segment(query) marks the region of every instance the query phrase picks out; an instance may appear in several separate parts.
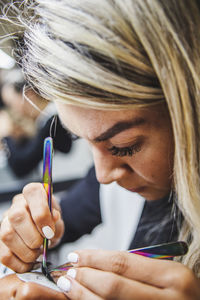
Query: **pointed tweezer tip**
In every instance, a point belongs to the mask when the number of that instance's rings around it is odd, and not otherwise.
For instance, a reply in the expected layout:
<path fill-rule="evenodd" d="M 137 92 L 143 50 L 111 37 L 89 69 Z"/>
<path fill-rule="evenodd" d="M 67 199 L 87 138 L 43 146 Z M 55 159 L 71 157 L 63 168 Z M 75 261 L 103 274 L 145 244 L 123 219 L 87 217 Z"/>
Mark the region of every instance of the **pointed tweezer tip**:
<path fill-rule="evenodd" d="M 46 277 L 51 281 L 54 282 L 54 281 L 51 275 L 50 274 L 48 267 L 43 267 L 45 266 L 41 265 L 42 272 L 45 276 Z"/>

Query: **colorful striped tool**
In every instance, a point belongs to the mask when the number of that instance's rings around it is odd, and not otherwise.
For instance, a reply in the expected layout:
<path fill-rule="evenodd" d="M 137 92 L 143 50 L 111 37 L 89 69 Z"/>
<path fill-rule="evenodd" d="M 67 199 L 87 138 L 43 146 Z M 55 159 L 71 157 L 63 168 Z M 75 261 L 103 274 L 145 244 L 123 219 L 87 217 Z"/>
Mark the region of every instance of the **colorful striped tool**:
<path fill-rule="evenodd" d="M 175 242 L 160 244 L 147 247 L 130 250 L 127 252 L 132 253 L 148 257 L 150 258 L 161 259 L 171 258 L 177 256 L 181 256 L 186 254 L 188 250 L 188 246 L 185 242 L 181 241 L 176 241 L 178 242 Z M 50 272 L 52 272 L 53 277 L 57 276 L 57 274 L 53 272 L 66 272 L 69 268 L 74 267 L 68 263 L 58 267 L 51 268 Z"/>
<path fill-rule="evenodd" d="M 137 254 L 148 257 L 152 258 L 161 259 L 171 258 L 177 256 L 181 256 L 186 254 L 188 250 L 188 246 L 185 242 L 181 241 L 176 241 L 178 242 L 174 242 L 156 245 L 142 248 L 130 250 L 127 252 Z"/>
<path fill-rule="evenodd" d="M 43 185 L 47 194 L 48 199 L 48 203 L 50 211 L 52 211 L 52 168 L 53 148 L 53 141 L 51 137 L 47 137 L 44 141 L 43 154 Z M 45 238 L 43 244 L 43 254 L 42 271 L 43 273 L 48 279 L 52 280 L 52 279 L 48 271 L 47 255 L 48 253 L 48 240 L 49 239 Z"/>

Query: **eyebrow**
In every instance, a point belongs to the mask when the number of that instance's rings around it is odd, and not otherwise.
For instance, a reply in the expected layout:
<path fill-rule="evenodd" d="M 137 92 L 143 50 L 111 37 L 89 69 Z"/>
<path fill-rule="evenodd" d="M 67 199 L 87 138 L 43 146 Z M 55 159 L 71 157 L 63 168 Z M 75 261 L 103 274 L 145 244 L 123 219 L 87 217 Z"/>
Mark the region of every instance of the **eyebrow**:
<path fill-rule="evenodd" d="M 100 142 L 105 141 L 111 138 L 125 130 L 143 125 L 147 123 L 147 121 L 143 118 L 137 118 L 127 121 L 122 121 L 118 122 L 115 124 L 110 128 L 103 133 L 99 135 L 99 136 L 94 139 L 95 142 Z"/>
<path fill-rule="evenodd" d="M 148 121 L 143 118 L 138 117 L 138 118 L 133 119 L 124 121 L 120 121 L 116 123 L 111 127 L 97 137 L 92 140 L 97 143 L 105 141 L 126 130 L 144 125 L 147 123 L 147 122 Z M 67 130 L 70 134 L 75 136 L 75 135 L 70 129 L 66 127 L 64 123 L 61 121 L 62 126 Z"/>

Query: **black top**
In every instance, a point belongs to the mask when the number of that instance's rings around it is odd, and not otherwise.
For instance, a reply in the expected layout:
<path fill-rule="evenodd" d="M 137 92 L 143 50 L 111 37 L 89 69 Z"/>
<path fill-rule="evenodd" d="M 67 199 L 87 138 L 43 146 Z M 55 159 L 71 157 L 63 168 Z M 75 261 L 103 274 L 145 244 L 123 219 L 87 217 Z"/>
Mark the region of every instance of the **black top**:
<path fill-rule="evenodd" d="M 83 235 L 90 233 L 96 226 L 102 222 L 101 217 L 99 198 L 99 184 L 96 179 L 94 167 L 91 168 L 86 177 L 81 180 L 74 186 L 71 189 L 61 200 L 61 207 L 66 230 L 62 242 L 70 242 L 74 241 Z M 161 243 L 173 241 L 177 240 L 178 234 L 178 228 L 177 219 L 174 214 L 177 207 L 173 208 L 173 202 L 172 197 L 166 197 L 156 201 L 146 201 L 143 210 L 136 232 L 131 242 L 129 249 L 131 249 L 148 246 Z"/>
<path fill-rule="evenodd" d="M 130 249 L 143 247 L 151 245 L 163 243 L 176 241 L 178 237 L 178 229 L 180 224 L 179 220 L 177 216 L 177 206 L 173 205 L 173 198 L 169 196 L 162 199 L 154 201 L 145 201 L 144 207 L 142 213 L 135 235 L 130 245 Z"/>

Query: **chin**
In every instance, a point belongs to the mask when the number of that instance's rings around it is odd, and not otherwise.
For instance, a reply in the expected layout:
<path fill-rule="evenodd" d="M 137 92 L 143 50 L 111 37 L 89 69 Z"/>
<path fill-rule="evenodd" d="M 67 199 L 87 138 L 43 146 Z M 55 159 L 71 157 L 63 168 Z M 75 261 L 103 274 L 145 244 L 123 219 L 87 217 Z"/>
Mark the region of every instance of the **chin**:
<path fill-rule="evenodd" d="M 159 200 L 168 196 L 170 192 L 171 191 L 167 191 L 165 192 L 146 193 L 141 194 L 143 193 L 139 194 L 146 199 L 148 201 L 154 201 Z"/>
<path fill-rule="evenodd" d="M 152 187 L 147 187 L 143 186 L 143 187 L 134 188 L 134 189 L 123 186 L 118 183 L 121 187 L 131 192 L 139 194 L 140 196 L 144 198 L 148 201 L 155 201 L 163 198 L 169 194 L 170 192 L 170 190 L 157 190 L 150 188 Z"/>

